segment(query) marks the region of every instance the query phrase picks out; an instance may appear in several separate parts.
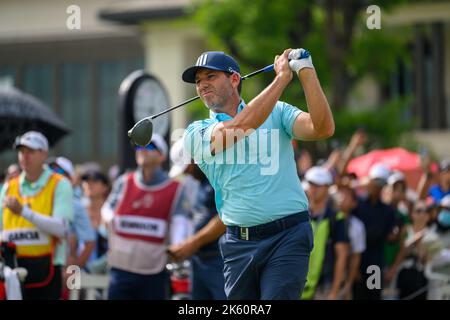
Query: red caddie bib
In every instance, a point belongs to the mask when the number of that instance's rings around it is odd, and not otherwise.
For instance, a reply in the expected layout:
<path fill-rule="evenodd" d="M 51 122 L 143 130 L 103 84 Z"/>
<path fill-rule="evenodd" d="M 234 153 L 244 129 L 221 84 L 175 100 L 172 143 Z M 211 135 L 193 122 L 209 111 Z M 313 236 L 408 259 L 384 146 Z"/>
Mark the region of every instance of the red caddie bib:
<path fill-rule="evenodd" d="M 162 244 L 165 240 L 170 219 L 171 212 L 172 212 L 176 203 L 176 199 L 180 185 L 179 182 L 169 179 L 164 183 L 154 186 L 145 186 L 138 182 L 136 173 L 131 173 L 127 176 L 124 194 L 115 211 L 113 223 L 113 231 L 118 235 L 125 238 L 132 239 L 141 240 L 158 244 Z"/>

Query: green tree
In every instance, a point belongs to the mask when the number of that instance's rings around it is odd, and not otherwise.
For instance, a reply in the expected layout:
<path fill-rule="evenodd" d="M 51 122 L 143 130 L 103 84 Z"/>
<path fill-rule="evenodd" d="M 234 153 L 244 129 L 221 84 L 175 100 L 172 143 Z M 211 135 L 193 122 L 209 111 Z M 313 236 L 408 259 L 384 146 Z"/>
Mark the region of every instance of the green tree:
<path fill-rule="evenodd" d="M 386 120 L 374 117 L 375 111 L 361 111 L 361 115 L 353 114 L 353 118 L 348 116 L 351 112 L 347 111 L 348 98 L 355 83 L 369 74 L 383 86 L 388 84 L 389 78 L 396 69 L 400 60 L 408 63 L 410 59 L 408 48 L 408 28 L 390 30 L 382 26 L 382 30 L 369 30 L 366 26 L 368 1 L 359 0 L 255 0 L 251 1 L 233 0 L 197 0 L 194 7 L 194 19 L 207 35 L 208 47 L 228 52 L 240 62 L 244 74 L 270 64 L 276 55 L 286 48 L 305 47 L 312 53 L 313 61 L 336 117 L 337 126 L 354 127 L 346 122 L 355 120 L 364 122 L 359 124 L 366 126 L 370 119 L 370 128 L 385 125 Z M 244 98 L 250 99 L 272 80 L 273 74 L 264 74 L 245 83 Z M 290 85 L 282 98 L 288 101 L 298 101 L 300 106 L 305 104 L 304 98 L 297 85 Z M 414 1 L 400 0 L 385 0 L 375 3 L 382 9 L 382 14 L 386 13 L 397 5 Z M 397 112 L 406 101 L 397 101 L 393 103 L 385 102 L 381 108 L 388 108 L 392 116 L 402 117 L 403 112 Z M 380 129 L 373 135 L 383 146 L 388 131 Z M 345 134 L 337 128 L 336 138 L 344 138 Z M 397 130 L 397 135 L 403 130 L 407 130 L 412 127 L 407 125 Z M 395 137 L 389 136 L 389 145 L 398 141 Z M 380 123 L 373 123 L 374 119 L 379 119 Z M 401 119 L 391 119 L 395 123 Z"/>

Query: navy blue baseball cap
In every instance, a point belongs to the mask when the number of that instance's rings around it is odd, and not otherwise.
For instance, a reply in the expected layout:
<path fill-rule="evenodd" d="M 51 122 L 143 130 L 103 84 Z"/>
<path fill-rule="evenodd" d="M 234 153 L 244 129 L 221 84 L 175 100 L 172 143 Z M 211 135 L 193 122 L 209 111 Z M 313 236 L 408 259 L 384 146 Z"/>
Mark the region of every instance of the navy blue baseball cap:
<path fill-rule="evenodd" d="M 182 77 L 183 81 L 190 83 L 195 83 L 195 76 L 199 68 L 204 68 L 226 72 L 231 73 L 236 72 L 240 74 L 240 68 L 238 64 L 232 57 L 228 55 L 223 52 L 217 51 L 208 51 L 210 52 L 205 52 L 200 55 L 195 65 L 187 69 L 183 72 Z"/>

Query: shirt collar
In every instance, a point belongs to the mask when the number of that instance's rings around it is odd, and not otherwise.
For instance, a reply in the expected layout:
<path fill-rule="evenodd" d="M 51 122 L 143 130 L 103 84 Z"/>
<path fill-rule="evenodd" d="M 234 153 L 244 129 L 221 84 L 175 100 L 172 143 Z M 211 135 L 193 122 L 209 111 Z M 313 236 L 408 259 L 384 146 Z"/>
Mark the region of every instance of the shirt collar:
<path fill-rule="evenodd" d="M 137 177 L 138 181 L 144 185 L 150 186 L 162 183 L 163 182 L 168 179 L 167 173 L 166 173 L 160 168 L 155 169 L 155 171 L 151 181 L 149 182 L 145 182 L 143 178 L 143 174 L 142 169 L 141 167 L 138 167 L 137 171 L 136 169 Z"/>
<path fill-rule="evenodd" d="M 216 113 L 210 110 L 210 117 L 211 119 L 215 119 L 221 122 L 222 121 L 224 121 L 232 119 L 233 117 L 225 113 Z M 237 109 L 237 114 L 239 114 L 243 109 L 246 105 L 244 101 L 242 99 Z"/>
<path fill-rule="evenodd" d="M 35 190 L 39 189 L 45 186 L 46 183 L 52 172 L 52 171 L 47 164 L 44 164 L 44 170 L 38 179 L 38 180 L 34 182 L 30 182 L 26 180 L 25 175 L 26 175 L 24 171 L 22 171 L 19 177 L 19 181 L 21 189 L 22 188 L 24 187 L 29 188 Z"/>

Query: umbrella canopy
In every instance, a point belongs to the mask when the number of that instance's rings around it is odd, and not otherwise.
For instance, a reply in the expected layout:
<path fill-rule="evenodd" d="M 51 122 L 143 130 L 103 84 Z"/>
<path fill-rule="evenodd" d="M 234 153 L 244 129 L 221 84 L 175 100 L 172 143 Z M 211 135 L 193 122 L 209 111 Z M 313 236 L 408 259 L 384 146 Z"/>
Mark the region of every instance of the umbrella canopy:
<path fill-rule="evenodd" d="M 420 162 L 420 155 L 416 153 L 410 152 L 402 148 L 392 148 L 390 149 L 374 150 L 366 154 L 352 159 L 349 163 L 347 168 L 347 172 L 353 172 L 360 178 L 367 176 L 372 166 L 377 163 L 382 163 L 392 170 L 397 170 L 403 172 L 405 175 L 408 185 L 414 188 L 416 187 L 422 173 Z"/>
<path fill-rule="evenodd" d="M 30 130 L 34 130 L 42 132 L 47 138 L 51 146 L 71 131 L 64 122 L 48 107 L 38 99 L 28 94 L 22 92 L 14 88 L 7 88 L 5 89 L 0 89 L 0 152 L 11 148 L 16 137 Z"/>

